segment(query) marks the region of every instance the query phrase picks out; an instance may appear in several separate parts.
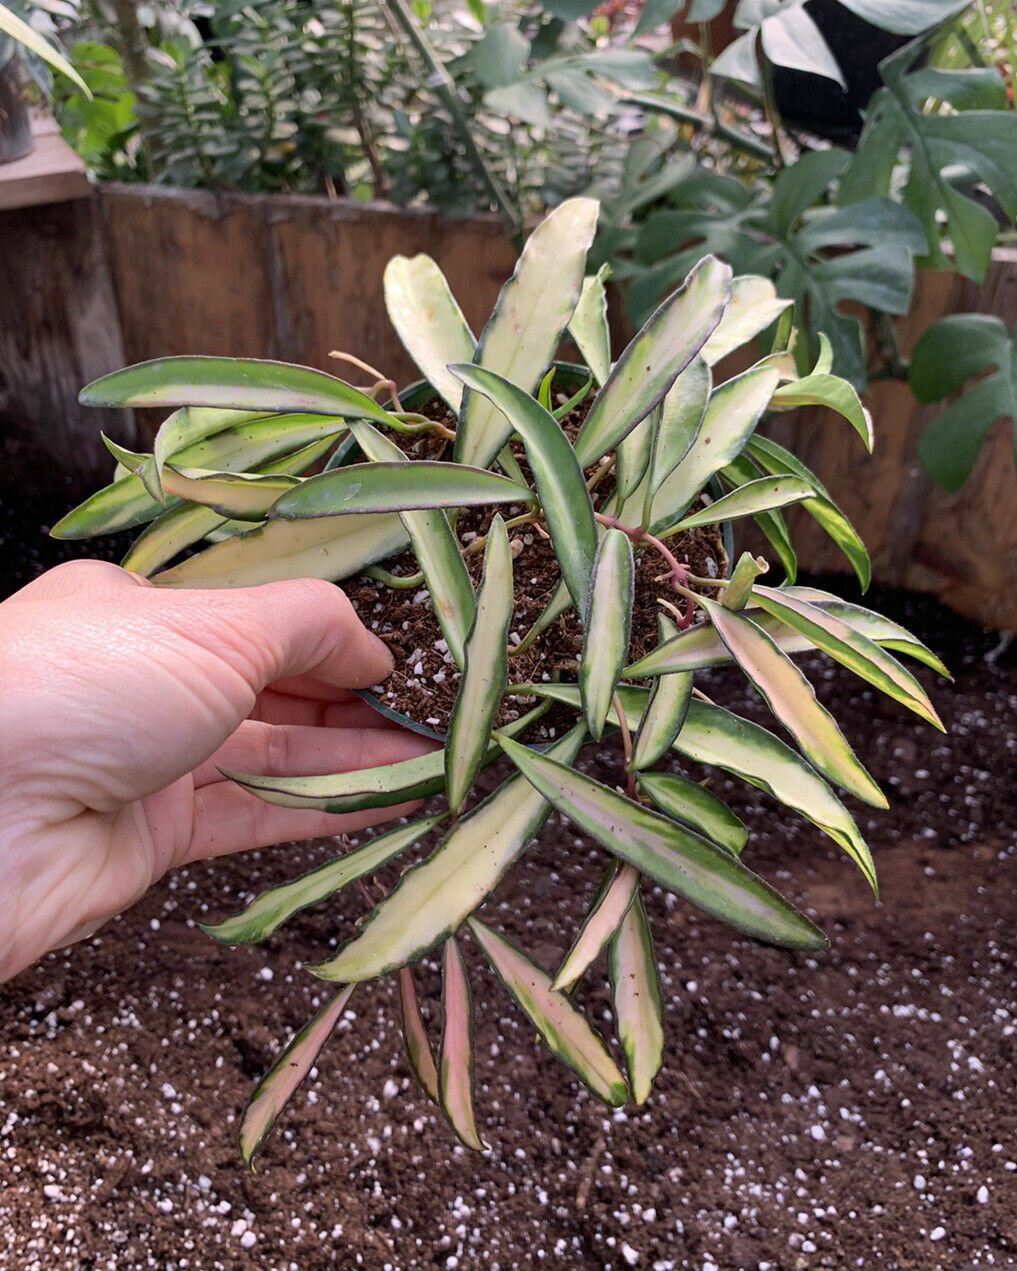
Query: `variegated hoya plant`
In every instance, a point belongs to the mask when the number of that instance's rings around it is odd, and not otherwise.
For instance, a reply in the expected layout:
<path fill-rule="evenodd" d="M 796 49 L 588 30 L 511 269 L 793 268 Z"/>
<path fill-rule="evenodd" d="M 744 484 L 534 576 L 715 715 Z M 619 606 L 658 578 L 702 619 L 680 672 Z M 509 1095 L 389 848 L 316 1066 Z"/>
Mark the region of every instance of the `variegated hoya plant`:
<path fill-rule="evenodd" d="M 365 391 L 321 371 L 268 361 L 170 357 L 107 375 L 81 393 L 88 405 L 172 408 L 147 455 L 108 444 L 119 464 L 113 480 L 53 529 L 67 539 L 146 525 L 122 563 L 166 587 L 230 587 L 301 576 L 372 583 L 379 593 L 410 586 L 430 605 L 454 694 L 441 750 L 374 770 L 294 778 L 228 773 L 243 788 L 268 802 L 338 813 L 445 795 L 443 804 L 257 899 L 206 931 L 232 947 L 264 939 L 294 915 L 430 840 L 386 895 L 369 892 L 371 911 L 311 973 L 339 987 L 259 1084 L 242 1120 L 241 1149 L 248 1162 L 362 981 L 396 974 L 409 1064 L 464 1144 L 483 1147 L 473 1108 L 469 985 L 460 943 L 468 932 L 554 1054 L 609 1106 L 646 1099 L 663 1054 L 661 1000 L 642 892 L 655 883 L 757 940 L 801 951 L 826 947 L 823 932 L 742 862 L 747 829 L 703 782 L 658 765 L 676 756 L 735 774 L 814 823 L 852 858 L 875 889 L 872 857 L 834 785 L 877 808 L 888 804 L 790 655 L 817 648 L 939 728 L 928 694 L 892 654 L 905 653 L 946 675 L 940 660 L 905 630 L 871 611 L 795 582 L 796 563 L 781 508 L 798 503 L 838 542 L 865 586 L 870 574 L 865 548 L 817 478 L 786 450 L 756 431 L 766 413 L 822 404 L 841 414 L 871 447 L 870 419 L 849 383 L 831 374 L 828 345 L 810 375 L 795 374 L 786 304 L 763 278 L 741 277 L 707 256 L 611 363 L 603 276 L 584 274 L 599 208 L 583 197 L 562 203 L 534 231 L 477 342 L 434 261 L 394 258 L 384 274 L 389 317 L 426 381 L 430 410 L 408 411 L 385 376 Z M 604 848 L 610 863 L 561 966 L 547 971 L 477 914 L 554 808 Z M 767 562 L 744 553 L 735 565 L 695 575 L 683 554 L 690 532 L 754 517 L 784 569 L 780 587 L 760 584 Z M 795 745 L 715 704 L 693 684 L 697 670 L 738 663 Z M 606 949 L 623 1067 L 580 1010 L 573 990 Z M 553 550 L 554 576 L 541 617 L 520 633 L 515 616 L 523 541 Z M 436 948 L 442 950 L 442 1030 L 436 1059 L 418 1007 L 412 965 Z M 572 672 L 519 678 L 518 664 L 557 621 L 577 636 Z M 650 559 L 660 618 L 643 652 L 630 661 L 636 569 Z M 610 730 L 619 737 L 617 786 L 591 780 L 575 764 L 583 743 Z M 775 328 L 773 351 L 726 380 L 716 370 L 726 356 Z M 469 799 L 479 773 L 496 759 L 508 760 L 508 776 L 480 801 Z M 586 363 L 580 374 L 553 361 L 566 334 Z M 554 731 L 539 722 L 549 706 L 571 722 Z M 301 476 L 332 452 L 324 472 Z M 428 458 L 407 457 L 425 438 Z"/>

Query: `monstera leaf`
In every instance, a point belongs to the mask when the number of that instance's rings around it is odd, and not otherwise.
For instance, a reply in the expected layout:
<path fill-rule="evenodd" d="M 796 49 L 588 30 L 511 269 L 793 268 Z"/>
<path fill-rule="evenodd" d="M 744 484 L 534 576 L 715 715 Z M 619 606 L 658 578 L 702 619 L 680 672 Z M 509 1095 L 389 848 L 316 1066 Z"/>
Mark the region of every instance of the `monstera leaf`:
<path fill-rule="evenodd" d="M 910 386 L 919 402 L 937 402 L 955 393 L 976 376 L 989 372 L 942 410 L 919 440 L 919 455 L 930 476 L 946 491 L 958 490 L 970 473 L 979 449 L 994 422 L 1002 416 L 1010 420 L 1014 429 L 1014 446 L 1017 459 L 1017 323 L 1009 334 L 1001 319 L 981 314 L 954 314 L 940 320 L 924 332 L 914 348 L 909 371 Z"/>

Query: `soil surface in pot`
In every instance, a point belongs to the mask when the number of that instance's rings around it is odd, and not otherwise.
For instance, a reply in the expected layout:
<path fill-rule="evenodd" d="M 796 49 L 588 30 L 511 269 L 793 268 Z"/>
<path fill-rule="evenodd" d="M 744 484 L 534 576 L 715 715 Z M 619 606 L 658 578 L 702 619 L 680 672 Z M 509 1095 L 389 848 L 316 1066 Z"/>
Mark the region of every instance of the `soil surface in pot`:
<path fill-rule="evenodd" d="M 1017 891 L 1017 654 L 1011 649 L 994 668 L 983 659 L 997 639 L 927 600 L 875 588 L 867 603 L 909 626 L 944 657 L 957 678 L 950 686 L 918 667 L 950 731 L 943 737 L 818 656 L 804 660 L 822 696 L 889 796 L 887 814 L 853 805 L 878 862 L 882 901 L 875 905 L 860 875 L 828 840 L 754 790 L 721 774 L 709 782 L 751 828 L 744 859 L 824 925 L 832 950 L 812 959 L 761 947 L 655 890 L 646 897 L 665 1002 L 666 1060 L 647 1106 L 611 1112 L 595 1102 L 541 1045 L 468 940 L 462 941 L 473 987 L 478 1121 L 489 1152 L 465 1152 L 411 1080 L 396 1026 L 397 995 L 393 981 L 357 988 L 347 1015 L 267 1143 L 254 1176 L 241 1167 L 235 1141 L 239 1114 L 255 1080 L 322 1000 L 323 986 L 299 969 L 347 934 L 364 911 L 354 887 L 297 918 L 262 945 L 231 953 L 208 940 L 194 924 L 231 913 L 255 894 L 335 855 L 335 842 L 286 846 L 181 869 L 89 941 L 49 956 L 0 990 L 0 1268 L 4 1271 L 347 1271 L 522 1271 L 551 1265 L 584 1271 L 733 1271 L 870 1268 L 946 1271 L 1017 1266 L 1017 1110 L 1014 895 Z M 603 871 L 605 854 L 554 815 L 485 909 L 485 918 L 551 966 L 562 956 Z M 57 544 L 38 535 L 36 515 L 0 496 L 0 596 L 70 555 L 117 555 L 119 545 Z M 767 718 L 740 675 L 716 672 L 701 679 L 710 696 L 760 721 Z M 580 990 L 579 1001 L 605 1036 L 611 1034 L 605 968 L 598 963 Z M 440 977 L 431 957 L 416 977 L 433 1043 L 438 1036 Z M 584 761 L 595 777 L 617 780 L 617 755 L 606 746 Z M 811 580 L 856 599 L 849 580 Z"/>
<path fill-rule="evenodd" d="M 389 680 L 375 691 L 386 706 L 416 721 L 445 733 L 461 678 L 439 628 L 425 584 L 409 589 L 391 588 L 371 579 L 359 578 L 342 583 L 364 622 L 391 647 L 396 667 Z M 519 644 L 544 611 L 562 577 L 549 540 L 533 524 L 509 529 L 512 550 L 515 606 L 509 641 Z M 524 652 L 509 657 L 509 684 L 559 679 L 575 680 L 582 648 L 582 631 L 572 608 L 554 622 Z M 657 617 L 662 611 L 659 600 L 684 609 L 685 602 L 661 575 L 667 571 L 663 560 L 654 550 L 637 551 L 629 661 L 633 661 L 658 644 Z M 698 577 L 712 578 L 725 575 L 728 563 L 720 528 L 711 526 L 680 532 L 667 540 L 667 548 Z M 459 516 L 456 530 L 474 586 L 480 582 L 483 540 L 495 509 L 470 509 Z M 448 459 L 452 444 L 427 436 L 410 440 L 404 449 L 413 459 Z M 536 736 L 546 738 L 575 721 L 575 713 L 552 708 L 536 727 Z M 533 701 L 507 700 L 503 704 L 496 723 L 508 723 L 533 705 Z M 573 440 L 588 410 L 589 400 L 563 418 L 562 427 Z M 394 575 L 407 576 L 418 571 L 412 552 L 384 564 Z M 456 422 L 442 402 L 436 401 L 422 407 L 422 413 L 449 426 Z M 598 510 L 615 486 L 612 473 L 596 487 L 595 502 Z M 523 471 L 529 474 L 522 446 L 512 448 Z M 526 510 L 509 507 L 497 509 L 506 520 Z M 568 399 L 560 393 L 559 405 Z"/>

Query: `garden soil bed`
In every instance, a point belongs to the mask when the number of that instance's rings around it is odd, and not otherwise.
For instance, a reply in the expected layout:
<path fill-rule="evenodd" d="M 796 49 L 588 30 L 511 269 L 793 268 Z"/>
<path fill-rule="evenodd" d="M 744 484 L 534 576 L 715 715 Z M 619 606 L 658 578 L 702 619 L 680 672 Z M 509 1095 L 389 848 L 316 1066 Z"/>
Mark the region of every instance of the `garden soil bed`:
<path fill-rule="evenodd" d="M 355 888 L 297 918 L 263 945 L 233 953 L 204 938 L 194 922 L 232 912 L 252 894 L 328 857 L 333 843 L 279 848 L 181 870 L 87 943 L 48 957 L 0 991 L 0 1267 L 4 1271 L 110 1269 L 320 1271 L 329 1268 L 619 1268 L 774 1271 L 819 1267 L 960 1269 L 1017 1266 L 1017 1077 L 1014 1072 L 1017 857 L 1017 659 L 983 660 L 996 639 L 927 601 L 884 590 L 874 605 L 913 627 L 956 671 L 952 687 L 919 669 L 950 731 L 945 738 L 819 659 L 808 659 L 821 693 L 890 796 L 887 815 L 855 806 L 879 867 L 883 899 L 875 905 L 856 869 L 824 838 L 739 782 L 720 777 L 712 785 L 751 826 L 745 859 L 798 902 L 831 934 L 831 952 L 814 958 L 765 949 L 657 892 L 647 904 L 664 978 L 666 1063 L 647 1106 L 612 1113 L 594 1102 L 542 1047 L 465 940 L 474 989 L 478 1121 L 491 1150 L 478 1156 L 461 1149 L 411 1082 L 399 1041 L 393 983 L 364 987 L 249 1175 L 236 1153 L 237 1116 L 255 1078 L 318 1003 L 322 987 L 296 964 L 317 959 L 363 912 Z M 604 854 L 554 817 L 487 907 L 487 918 L 551 965 L 562 954 L 601 873 Z M 75 549 L 41 540 L 23 514 L 0 496 L 0 595 Z M 745 682 L 729 672 L 702 677 L 711 696 L 762 719 Z M 603 967 L 580 995 L 593 1020 L 608 1028 Z M 418 979 L 433 1034 L 439 979 L 433 959 Z M 611 780 L 611 750 L 590 756 L 589 771 Z"/>

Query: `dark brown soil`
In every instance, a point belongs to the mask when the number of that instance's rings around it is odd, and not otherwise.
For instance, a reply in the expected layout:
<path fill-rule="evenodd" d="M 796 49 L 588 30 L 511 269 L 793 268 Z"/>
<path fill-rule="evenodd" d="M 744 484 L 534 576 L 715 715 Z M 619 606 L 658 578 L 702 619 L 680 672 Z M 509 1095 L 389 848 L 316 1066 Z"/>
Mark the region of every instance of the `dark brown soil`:
<path fill-rule="evenodd" d="M 0 1267 L 5 1271 L 137 1270 L 270 1271 L 563 1268 L 663 1271 L 796 1271 L 800 1268 L 919 1268 L 924 1271 L 1017 1266 L 1017 1077 L 1014 1070 L 1017 855 L 1017 657 L 983 661 L 996 639 L 924 600 L 877 592 L 872 602 L 929 641 L 957 673 L 952 687 L 919 670 L 950 730 L 944 738 L 819 658 L 806 660 L 821 693 L 891 798 L 888 814 L 857 809 L 880 870 L 883 900 L 875 905 L 857 871 L 824 837 L 732 778 L 712 783 L 751 827 L 746 860 L 804 907 L 832 936 L 830 953 L 809 959 L 761 947 L 655 891 L 647 899 L 663 984 L 668 1041 L 664 1068 L 646 1107 L 610 1112 L 594 1102 L 540 1045 L 468 941 L 463 941 L 474 989 L 478 1120 L 492 1150 L 479 1156 L 461 1149 L 410 1079 L 398 1037 L 393 983 L 358 988 L 345 1019 L 265 1148 L 257 1176 L 244 1172 L 235 1147 L 237 1116 L 256 1077 L 321 999 L 322 986 L 299 969 L 344 935 L 362 911 L 354 888 L 297 919 L 261 946 L 233 953 L 208 941 L 195 926 L 335 852 L 333 843 L 281 848 L 182 870 L 87 943 L 49 957 L 0 991 L 4 1049 L 0 1063 Z M 526 944 L 547 967 L 561 956 L 603 869 L 604 854 L 555 817 L 485 909 L 486 920 Z M 7 586 L 69 551 L 7 529 L 0 536 Z M 735 673 L 703 676 L 709 695 L 761 719 L 752 693 Z M 607 1036 L 609 1000 L 599 965 L 580 1000 Z M 433 1038 L 440 980 L 433 958 L 418 979 Z M 588 755 L 588 770 L 609 781 L 618 770 L 611 746 Z"/>

